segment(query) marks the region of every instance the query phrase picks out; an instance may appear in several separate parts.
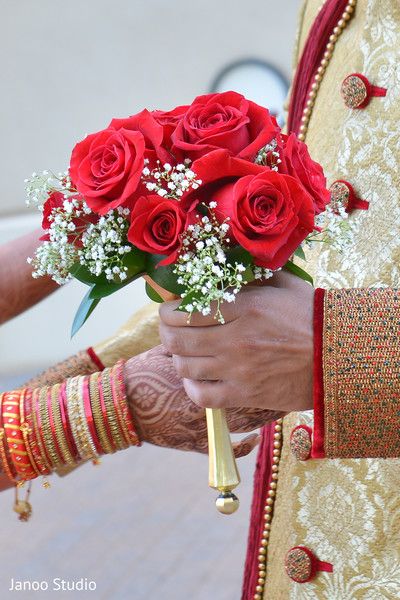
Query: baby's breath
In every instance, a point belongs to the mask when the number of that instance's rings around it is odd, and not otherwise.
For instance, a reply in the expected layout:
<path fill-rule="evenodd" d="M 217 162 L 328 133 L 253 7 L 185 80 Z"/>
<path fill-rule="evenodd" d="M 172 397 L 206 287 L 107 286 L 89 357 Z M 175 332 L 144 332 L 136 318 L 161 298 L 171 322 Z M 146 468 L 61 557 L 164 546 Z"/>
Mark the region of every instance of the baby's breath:
<path fill-rule="evenodd" d="M 224 323 L 224 318 L 221 311 L 221 303 L 226 302 L 234 302 L 237 294 L 246 282 L 243 275 L 246 270 L 246 266 L 240 262 L 232 264 L 228 261 L 226 247 L 230 240 L 227 236 L 230 228 L 228 222 L 219 223 L 212 209 L 216 207 L 216 203 L 210 202 L 209 216 L 199 217 L 198 223 L 189 226 L 183 237 L 183 248 L 179 256 L 174 272 L 178 277 L 178 283 L 186 289 L 181 295 L 183 301 L 179 308 L 189 313 L 198 312 L 204 315 L 209 315 L 212 309 L 211 304 L 215 303 L 216 307 L 214 317 L 219 323 Z"/>
<path fill-rule="evenodd" d="M 50 224 L 47 232 L 49 239 L 43 242 L 37 249 L 34 256 L 27 261 L 33 266 L 33 278 L 48 275 L 61 285 L 72 279 L 71 270 L 77 263 L 85 266 L 92 275 L 99 276 L 104 274 L 109 281 L 124 281 L 127 277 L 127 269 L 123 261 L 124 255 L 131 251 L 132 247 L 127 241 L 127 233 L 129 226 L 129 209 L 120 208 L 108 212 L 105 216 L 97 217 L 82 198 L 73 189 L 67 173 L 60 173 L 57 177 L 45 172 L 39 175 L 34 174 L 27 184 L 29 203 L 34 203 L 42 212 L 44 203 L 54 191 L 62 192 L 64 200 L 62 206 L 54 207 L 48 218 Z"/>
<path fill-rule="evenodd" d="M 197 179 L 196 174 L 190 169 L 191 159 L 185 159 L 185 161 L 173 167 L 168 163 L 161 165 L 160 161 L 157 161 L 157 165 L 155 169 L 150 170 L 148 160 L 145 161 L 145 166 L 142 172 L 142 179 L 147 190 L 152 193 L 157 194 L 161 197 L 166 197 L 179 200 L 183 197 L 186 192 L 198 189 L 202 183 L 202 179 Z"/>
<path fill-rule="evenodd" d="M 324 212 L 317 216 L 315 220 L 316 225 L 321 230 L 308 236 L 306 242 L 309 247 L 313 247 L 316 242 L 326 243 L 331 247 L 340 252 L 344 252 L 346 249 L 354 244 L 357 231 L 357 226 L 355 220 L 349 219 L 349 215 L 346 211 L 344 207 L 340 205 L 333 207 L 328 204 Z"/>
<path fill-rule="evenodd" d="M 93 275 L 98 276 L 104 274 L 109 281 L 122 281 L 126 280 L 128 270 L 123 261 L 124 256 L 132 250 L 132 246 L 127 241 L 127 233 L 129 226 L 129 221 L 125 218 L 129 216 L 130 210 L 119 207 L 118 209 L 110 211 L 99 219 L 97 223 L 91 223 L 83 234 L 82 239 L 83 248 L 79 250 L 78 254 L 80 264 L 86 266 Z"/>
<path fill-rule="evenodd" d="M 270 167 L 274 171 L 278 171 L 278 166 L 281 162 L 279 151 L 277 149 L 277 140 L 273 139 L 269 144 L 260 149 L 255 158 L 255 163 L 261 165 Z"/>
<path fill-rule="evenodd" d="M 35 172 L 33 172 L 31 178 L 24 179 L 26 195 L 27 195 L 26 202 L 27 206 L 36 206 L 41 210 L 45 202 L 51 193 L 56 192 L 61 192 L 67 198 L 72 195 L 76 194 L 76 190 L 73 188 L 68 171 L 55 174 L 46 170 L 39 174 Z"/>

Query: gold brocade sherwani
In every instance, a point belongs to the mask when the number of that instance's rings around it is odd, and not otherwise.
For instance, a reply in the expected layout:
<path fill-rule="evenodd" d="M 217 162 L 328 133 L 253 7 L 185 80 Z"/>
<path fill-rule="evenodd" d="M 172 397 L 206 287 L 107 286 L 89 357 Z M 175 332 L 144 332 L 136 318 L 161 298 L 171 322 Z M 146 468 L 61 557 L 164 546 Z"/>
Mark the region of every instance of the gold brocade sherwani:
<path fill-rule="evenodd" d="M 339 39 L 319 90 L 306 138 L 311 155 L 324 166 L 329 185 L 336 180 L 345 180 L 352 184 L 358 196 L 371 202 L 368 211 L 354 211 L 350 217 L 356 225 L 356 243 L 342 255 L 327 247 L 310 258 L 317 286 L 325 288 L 345 288 L 380 286 L 400 287 L 400 183 L 399 179 L 400 149 L 399 125 L 400 115 L 400 4 L 398 0 L 358 0 L 355 15 Z M 290 415 L 284 419 L 282 456 L 268 552 L 267 571 L 264 600 L 375 600 L 400 598 L 400 462 L 396 459 L 311 460 L 299 461 L 290 453 L 289 440 L 292 429 L 300 424 L 312 425 L 312 413 Z M 333 564 L 333 573 L 318 572 L 314 581 L 303 584 L 292 581 L 286 573 L 284 565 L 288 550 L 296 546 L 304 546 L 312 550 L 319 559 Z M 343 81 L 351 73 L 359 73 L 367 77 L 371 84 L 388 89 L 386 97 L 373 98 L 364 110 L 347 108 L 339 92 Z M 298 59 L 310 28 L 321 6 L 321 0 L 307 0 L 302 15 L 299 36 Z"/>

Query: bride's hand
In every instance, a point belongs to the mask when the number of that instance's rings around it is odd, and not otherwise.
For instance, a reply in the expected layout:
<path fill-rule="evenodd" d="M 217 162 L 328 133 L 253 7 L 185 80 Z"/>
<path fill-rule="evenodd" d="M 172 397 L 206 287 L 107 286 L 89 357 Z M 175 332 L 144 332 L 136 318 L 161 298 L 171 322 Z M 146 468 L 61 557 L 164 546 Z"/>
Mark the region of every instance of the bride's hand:
<path fill-rule="evenodd" d="M 125 378 L 129 403 L 141 440 L 160 446 L 195 451 L 203 453 L 207 452 L 207 431 L 204 410 L 192 402 L 186 394 L 182 383 L 173 366 L 172 358 L 162 345 L 127 361 L 125 368 Z M 231 432 L 250 432 L 283 415 L 268 410 L 235 408 L 226 411 Z M 259 435 L 255 432 L 234 444 L 235 455 L 239 457 L 249 454 L 259 442 Z"/>

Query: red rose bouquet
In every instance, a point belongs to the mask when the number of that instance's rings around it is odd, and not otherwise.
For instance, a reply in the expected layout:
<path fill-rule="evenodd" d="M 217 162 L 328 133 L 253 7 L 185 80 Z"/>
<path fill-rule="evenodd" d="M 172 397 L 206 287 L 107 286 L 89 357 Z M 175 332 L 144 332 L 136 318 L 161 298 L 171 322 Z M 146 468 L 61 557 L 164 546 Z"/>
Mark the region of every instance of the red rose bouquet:
<path fill-rule="evenodd" d="M 328 207 L 330 197 L 322 167 L 312 160 L 305 145 L 293 135 L 284 135 L 268 110 L 234 92 L 198 96 L 190 106 L 180 106 L 169 112 L 145 110 L 126 119 L 115 119 L 102 131 L 89 135 L 73 149 L 68 171 L 57 176 L 46 171 L 27 180 L 28 202 L 37 204 L 43 213 L 43 241 L 32 260 L 34 276 L 49 275 L 61 284 L 74 277 L 88 285 L 89 289 L 75 317 L 73 332 L 77 331 L 103 297 L 110 295 L 141 276 L 145 276 L 148 295 L 155 301 L 161 301 L 165 291 L 181 298 L 180 309 L 190 314 L 197 310 L 206 315 L 213 311 L 217 320 L 223 324 L 222 303 L 233 301 L 244 284 L 271 277 L 274 271 L 284 268 L 310 281 L 308 274 L 292 261 L 293 254 L 305 259 L 302 245 L 318 240 L 337 242 L 345 228 L 345 209 Z M 210 485 L 222 491 L 218 506 L 222 512 L 233 512 L 238 504 L 231 491 L 239 482 L 223 410 L 207 410 L 210 458 Z"/>
<path fill-rule="evenodd" d="M 190 106 L 180 106 L 169 112 L 145 110 L 126 119 L 115 119 L 102 131 L 89 135 L 73 149 L 68 172 L 57 176 L 46 172 L 27 181 L 28 201 L 36 203 L 43 212 L 43 242 L 32 261 L 35 276 L 50 275 L 60 284 L 74 277 L 88 285 L 89 289 L 75 319 L 73 333 L 81 326 L 100 300 L 143 275 L 153 284 L 146 284 L 147 293 L 154 300 L 161 300 L 155 289 L 163 289 L 182 298 L 181 309 L 190 313 L 196 310 L 208 315 L 215 305 L 215 317 L 223 323 L 220 307 L 223 302 L 232 302 L 242 286 L 254 280 L 269 278 L 274 271 L 283 267 L 305 278 L 310 277 L 290 260 L 294 254 L 304 258 L 302 246 L 321 234 L 321 215 L 332 217 L 333 213 L 327 206 L 330 199 L 322 167 L 312 160 L 305 144 L 292 135 L 285 136 L 268 110 L 234 92 L 198 96 Z"/>

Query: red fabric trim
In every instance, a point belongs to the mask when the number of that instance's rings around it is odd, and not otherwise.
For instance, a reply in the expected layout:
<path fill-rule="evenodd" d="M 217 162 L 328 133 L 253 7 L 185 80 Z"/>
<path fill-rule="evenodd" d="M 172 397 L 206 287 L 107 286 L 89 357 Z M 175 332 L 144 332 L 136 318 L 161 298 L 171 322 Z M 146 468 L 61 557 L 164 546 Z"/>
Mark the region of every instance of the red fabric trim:
<path fill-rule="evenodd" d="M 311 454 L 312 458 L 325 458 L 324 443 L 324 397 L 323 374 L 323 331 L 324 303 L 325 289 L 316 288 L 314 298 L 314 378 L 313 387 L 314 409 L 314 429 L 312 449 Z"/>
<path fill-rule="evenodd" d="M 89 347 L 86 351 L 88 355 L 92 361 L 98 368 L 101 372 L 102 371 L 106 368 L 105 367 L 101 360 L 95 352 L 93 348 Z"/>
<path fill-rule="evenodd" d="M 247 552 L 245 566 L 241 600 L 253 600 L 258 578 L 258 552 L 261 542 L 264 522 L 263 517 L 267 493 L 271 481 L 272 471 L 274 432 L 275 423 L 270 423 L 263 427 L 261 433 L 261 438 L 254 477 L 254 484 L 248 540 Z"/>
<path fill-rule="evenodd" d="M 348 0 L 327 0 L 315 20 L 311 28 L 300 60 L 297 69 L 293 84 L 287 125 L 288 133 L 294 132 L 298 135 L 301 122 L 301 118 L 305 105 L 313 80 L 324 54 L 329 38 L 342 15 L 343 12 L 346 7 Z"/>

